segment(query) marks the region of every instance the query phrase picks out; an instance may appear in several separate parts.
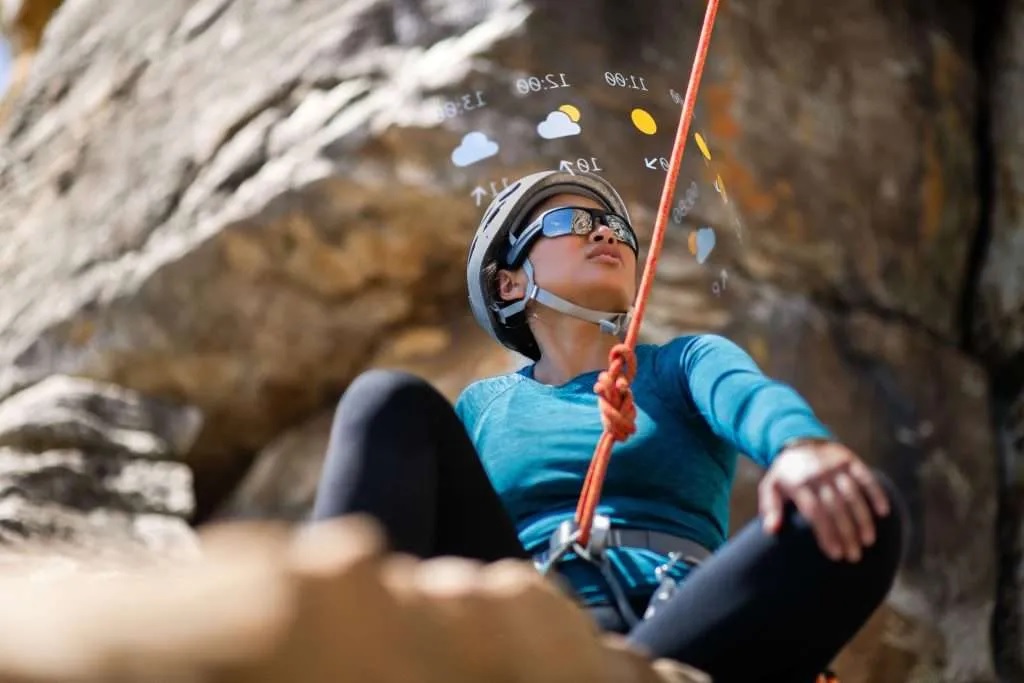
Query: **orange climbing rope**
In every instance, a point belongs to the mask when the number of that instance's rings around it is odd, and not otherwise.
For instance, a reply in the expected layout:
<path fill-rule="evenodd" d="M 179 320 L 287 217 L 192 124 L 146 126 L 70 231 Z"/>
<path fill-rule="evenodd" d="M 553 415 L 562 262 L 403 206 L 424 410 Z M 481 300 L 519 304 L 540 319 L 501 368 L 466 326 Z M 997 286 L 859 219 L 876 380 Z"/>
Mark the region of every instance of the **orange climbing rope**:
<path fill-rule="evenodd" d="M 718 8 L 718 0 L 709 0 L 683 105 L 645 267 L 635 303 L 633 316 L 628 327 L 624 342 L 616 345 L 610 352 L 608 369 L 600 374 L 594 388 L 598 396 L 604 431 L 598 443 L 586 476 L 574 519 L 579 529 L 576 541 L 583 546 L 587 545 L 610 457 L 611 449 L 615 442 L 626 440 L 635 430 L 635 408 L 630 384 L 636 373 L 635 347 L 653 280 L 670 213 L 671 204 L 693 115 L 700 82 L 710 44 L 711 35 Z"/>

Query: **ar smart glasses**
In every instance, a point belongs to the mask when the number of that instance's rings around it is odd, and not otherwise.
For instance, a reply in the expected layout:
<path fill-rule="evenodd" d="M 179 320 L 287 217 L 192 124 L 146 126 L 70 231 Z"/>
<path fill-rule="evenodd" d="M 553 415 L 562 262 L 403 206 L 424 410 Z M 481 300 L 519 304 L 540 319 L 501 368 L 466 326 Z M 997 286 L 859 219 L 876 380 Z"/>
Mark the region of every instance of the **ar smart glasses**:
<path fill-rule="evenodd" d="M 509 250 L 505 259 L 508 267 L 519 267 L 533 242 L 540 237 L 558 237 L 572 234 L 586 236 L 602 224 L 607 226 L 618 240 L 630 247 L 634 254 L 638 254 L 638 242 L 635 232 L 624 217 L 598 208 L 565 206 L 552 209 L 541 214 L 538 218 L 517 233 L 509 231 Z"/>

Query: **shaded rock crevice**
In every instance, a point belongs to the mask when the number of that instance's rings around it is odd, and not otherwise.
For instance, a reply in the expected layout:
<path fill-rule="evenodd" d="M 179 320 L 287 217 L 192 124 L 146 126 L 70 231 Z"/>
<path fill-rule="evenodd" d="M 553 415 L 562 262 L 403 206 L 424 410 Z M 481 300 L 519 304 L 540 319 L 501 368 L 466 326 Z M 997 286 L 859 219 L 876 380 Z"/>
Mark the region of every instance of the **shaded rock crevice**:
<path fill-rule="evenodd" d="M 989 391 L 992 408 L 992 428 L 996 437 L 997 512 L 994 543 L 996 548 L 996 591 L 991 626 L 994 668 L 1001 681 L 1024 681 L 1024 571 L 1024 483 L 1020 475 L 1024 446 L 1013 438 L 1015 424 L 1024 424 L 1024 352 L 1015 351 L 1011 320 L 1024 320 L 1024 311 L 1000 311 L 991 302 L 994 294 L 985 291 L 985 270 L 990 266 L 992 250 L 1004 247 L 994 240 L 998 220 L 1003 231 L 1022 228 L 1006 222 L 1014 214 L 1012 191 L 1015 180 L 1006 176 L 1005 155 L 997 153 L 1004 131 L 999 129 L 1013 118 L 1004 88 L 1006 78 L 1020 78 L 1009 70 L 1020 34 L 1015 24 L 1019 22 L 1020 5 L 1009 0 L 997 0 L 979 4 L 974 45 L 974 55 L 978 81 L 975 141 L 978 157 L 977 184 L 978 217 L 966 267 L 967 275 L 960 302 L 961 347 L 985 367 L 989 377 Z M 1004 277 L 1013 277 L 1012 273 L 1003 272 Z"/>
<path fill-rule="evenodd" d="M 1009 10 L 1009 0 L 994 0 L 979 5 L 974 42 L 974 59 L 978 83 L 976 94 L 977 117 L 975 122 L 974 137 L 977 156 L 977 196 L 978 216 L 966 263 L 964 286 L 960 298 L 960 345 L 967 353 L 977 353 L 977 343 L 973 333 L 977 322 L 977 304 L 982 273 L 991 242 L 994 216 L 996 161 L 994 154 L 993 105 L 992 90 L 995 86 L 996 52 L 1002 28 L 1006 22 Z"/>

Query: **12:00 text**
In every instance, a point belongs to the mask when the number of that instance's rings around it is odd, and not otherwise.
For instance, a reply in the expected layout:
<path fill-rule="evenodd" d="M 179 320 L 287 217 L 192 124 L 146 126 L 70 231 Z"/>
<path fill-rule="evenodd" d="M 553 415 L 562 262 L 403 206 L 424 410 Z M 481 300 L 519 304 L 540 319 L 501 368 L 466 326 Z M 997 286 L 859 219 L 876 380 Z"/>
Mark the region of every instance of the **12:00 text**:
<path fill-rule="evenodd" d="M 565 72 L 556 74 L 550 73 L 542 77 L 532 76 L 516 79 L 516 89 L 521 94 L 527 94 L 544 90 L 559 88 L 572 87 L 567 81 Z"/>

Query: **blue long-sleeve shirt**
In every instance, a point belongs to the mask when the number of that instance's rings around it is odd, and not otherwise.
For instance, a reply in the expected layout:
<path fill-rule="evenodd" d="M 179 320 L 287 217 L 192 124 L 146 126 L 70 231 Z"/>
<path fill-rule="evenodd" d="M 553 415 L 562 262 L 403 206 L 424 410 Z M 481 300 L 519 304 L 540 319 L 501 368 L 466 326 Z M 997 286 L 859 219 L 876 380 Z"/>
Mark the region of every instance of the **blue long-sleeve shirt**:
<path fill-rule="evenodd" d="M 704 334 L 682 336 L 663 345 L 637 345 L 637 374 L 632 384 L 637 413 L 635 434 L 613 448 L 598 511 L 609 516 L 613 526 L 648 528 L 687 537 L 714 551 L 726 541 L 729 523 L 729 500 L 739 451 L 766 468 L 786 442 L 795 438 L 833 438 L 805 400 L 788 385 L 765 376 L 746 352 L 723 336 Z M 476 447 L 490 479 L 516 525 L 522 542 L 530 553 L 543 549 L 559 523 L 574 516 L 583 481 L 603 428 L 593 387 L 599 372 L 585 373 L 557 387 L 533 380 L 532 365 L 512 373 L 474 382 L 460 394 L 455 408 Z M 646 596 L 657 586 L 653 570 L 667 558 L 647 550 L 625 549 L 609 553 L 614 568 L 630 595 Z M 585 603 L 609 600 L 606 584 L 592 565 L 578 559 L 561 565 L 562 572 Z M 689 568 L 681 564 L 672 573 L 683 579 Z"/>

